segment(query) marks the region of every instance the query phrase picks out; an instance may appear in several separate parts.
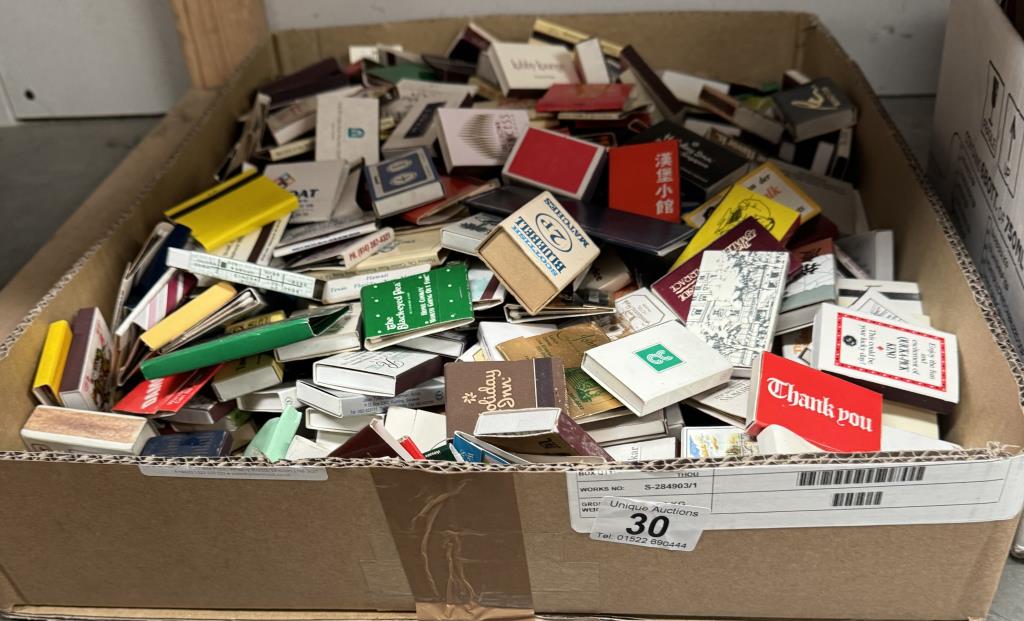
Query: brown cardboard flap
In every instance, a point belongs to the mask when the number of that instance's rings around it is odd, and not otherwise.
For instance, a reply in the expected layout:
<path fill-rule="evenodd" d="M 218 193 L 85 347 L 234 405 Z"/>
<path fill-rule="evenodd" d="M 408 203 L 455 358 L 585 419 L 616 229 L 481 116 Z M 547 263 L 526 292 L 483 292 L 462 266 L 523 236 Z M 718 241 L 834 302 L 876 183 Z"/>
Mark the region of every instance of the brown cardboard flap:
<path fill-rule="evenodd" d="M 114 619 L 130 621 L 151 621 L 158 619 L 193 621 L 223 621 L 228 618 L 234 621 L 409 621 L 416 619 L 413 613 L 376 612 L 314 611 L 220 610 L 222 609 L 198 610 L 143 608 L 103 608 L 36 606 L 20 606 L 4 614 L 10 619 L 33 619 L 48 620 L 57 619 L 78 620 L 103 620 Z"/>
<path fill-rule="evenodd" d="M 997 333 L 1005 331 L 946 212 L 934 196 L 922 170 L 858 66 L 844 58 L 836 40 L 821 27 L 807 30 L 805 63 L 801 68 L 811 76 L 826 75 L 834 78 L 860 109 L 855 139 L 860 154 L 870 153 L 870 157 L 859 157 L 861 194 L 871 227 L 893 229 L 897 251 L 897 279 L 919 282 L 925 308 L 936 327 L 956 334 L 960 348 L 961 400 L 953 415 L 939 418 L 946 432 L 944 438 L 965 446 L 977 447 L 993 440 L 1024 446 L 1024 415 L 1021 408 L 1021 360 L 1010 348 L 1008 339 L 1000 339 Z"/>
<path fill-rule="evenodd" d="M 491 619 L 532 618 L 533 604 L 513 477 L 512 473 L 443 473 L 406 469 L 374 469 L 371 475 L 416 603 L 417 615 L 422 619 Z"/>
<path fill-rule="evenodd" d="M 693 552 L 673 552 L 593 540 L 570 530 L 564 476 L 553 473 L 517 473 L 516 485 L 537 610 L 576 613 L 600 611 L 606 615 L 673 616 L 683 611 L 695 617 L 738 618 L 909 619 L 929 620 L 984 617 L 999 580 L 1016 520 L 971 524 L 705 531 Z M 566 577 L 562 582 L 544 580 Z"/>
<path fill-rule="evenodd" d="M 675 553 L 597 541 L 571 530 L 564 472 L 560 466 L 540 465 L 512 473 L 493 466 L 329 460 L 328 481 L 144 478 L 131 458 L 104 458 L 107 463 L 88 463 L 89 457 L 39 456 L 37 461 L 0 460 L 0 476 L 10 497 L 32 502 L 0 504 L 0 556 L 22 590 L 17 601 L 81 607 L 112 606 L 183 608 L 174 618 L 188 618 L 194 609 L 332 610 L 366 608 L 414 609 L 414 592 L 422 618 L 489 619 L 514 602 L 512 616 L 528 616 L 530 604 L 542 612 L 641 615 L 749 616 L 792 618 L 795 611 L 808 610 L 817 618 L 959 619 L 983 614 L 996 587 L 1016 522 L 837 528 L 804 528 L 706 532 L 694 552 Z M 746 584 L 723 599 L 722 584 Z M 53 567 L 75 567 L 73 572 L 54 572 Z M 712 461 L 690 464 L 698 468 L 717 465 Z M 759 562 L 737 563 L 737 558 L 758 558 Z M 54 507 L 76 508 L 57 514 Z M 368 563 L 381 569 L 368 574 Z"/>
<path fill-rule="evenodd" d="M 632 43 L 654 69 L 670 68 L 699 75 L 756 86 L 779 79 L 784 71 L 799 65 L 801 31 L 809 25 L 806 14 L 791 12 L 748 12 L 693 11 L 689 12 L 649 12 L 542 15 L 546 19 L 567 27 L 623 44 Z M 378 41 L 402 43 L 409 50 L 442 53 L 466 22 L 466 18 L 448 18 L 324 28 L 313 30 L 292 30 L 275 33 L 278 60 L 283 72 L 294 71 L 330 55 L 345 62 L 349 45 Z M 474 21 L 500 40 L 523 41 L 529 36 L 535 15 L 473 16 Z"/>
<path fill-rule="evenodd" d="M 0 505 L 0 558 L 6 571 L 18 582 L 18 602 L 64 606 L 327 610 L 412 610 L 414 605 L 368 468 L 330 469 L 327 481 L 284 481 L 151 477 L 142 475 L 137 465 L 2 461 L 0 467 L 5 499 Z M 383 573 L 366 570 L 376 565 L 391 566 L 386 584 L 373 580 Z"/>

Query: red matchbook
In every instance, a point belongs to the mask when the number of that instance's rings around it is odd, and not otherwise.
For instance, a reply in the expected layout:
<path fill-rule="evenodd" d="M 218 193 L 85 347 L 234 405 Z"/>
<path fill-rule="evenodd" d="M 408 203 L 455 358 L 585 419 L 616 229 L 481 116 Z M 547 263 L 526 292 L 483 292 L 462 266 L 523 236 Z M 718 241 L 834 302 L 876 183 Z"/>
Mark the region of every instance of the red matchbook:
<path fill-rule="evenodd" d="M 823 450 L 844 453 L 880 451 L 881 447 L 882 395 L 878 393 L 791 360 L 764 351 L 752 370 L 751 391 L 747 414 L 747 433 L 754 437 L 769 424 L 781 425 Z"/>
<path fill-rule="evenodd" d="M 809 221 L 799 225 L 796 231 L 793 235 L 787 242 L 787 247 L 792 248 L 798 248 L 808 244 L 823 240 L 831 240 L 840 237 L 840 233 L 836 224 L 823 215 L 820 214 Z"/>
<path fill-rule="evenodd" d="M 541 113 L 617 111 L 623 109 L 633 86 L 629 84 L 613 83 L 615 84 L 560 84 L 552 85 L 542 97 L 536 102 L 536 111 Z"/>
<path fill-rule="evenodd" d="M 172 415 L 178 412 L 209 382 L 222 366 L 218 364 L 209 367 L 142 381 L 118 402 L 112 409 L 115 412 L 159 417 Z"/>
<path fill-rule="evenodd" d="M 680 177 L 678 159 L 678 141 L 673 139 L 663 141 L 616 147 L 609 150 L 609 208 L 675 223 L 680 222 Z"/>
<path fill-rule="evenodd" d="M 580 200 L 587 200 L 595 188 L 600 171 L 604 163 L 605 148 L 599 145 L 551 131 L 531 127 L 521 135 L 509 155 L 502 171 L 502 176 L 506 183 L 516 183 L 550 191 L 556 194 Z"/>
<path fill-rule="evenodd" d="M 416 445 L 410 436 L 404 436 L 399 439 L 399 444 L 408 451 L 408 452 L 414 460 L 425 460 L 426 458 Z"/>

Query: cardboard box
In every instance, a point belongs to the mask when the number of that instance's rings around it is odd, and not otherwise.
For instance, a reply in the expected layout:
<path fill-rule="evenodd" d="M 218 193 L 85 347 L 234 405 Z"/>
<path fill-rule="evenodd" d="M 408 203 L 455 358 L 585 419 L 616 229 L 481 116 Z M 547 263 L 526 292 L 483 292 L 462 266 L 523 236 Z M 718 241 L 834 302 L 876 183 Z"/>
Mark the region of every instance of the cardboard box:
<path fill-rule="evenodd" d="M 31 382 L 49 323 L 96 304 L 109 313 L 121 271 L 166 207 L 205 189 L 236 133 L 236 121 L 260 83 L 329 56 L 344 57 L 350 44 L 386 40 L 415 50 L 442 52 L 466 22 L 459 18 L 282 32 L 256 51 L 217 93 L 193 93 L 170 115 L 190 126 L 150 183 L 124 186 L 132 208 L 110 214 L 104 239 L 82 258 L 0 347 L 0 396 L 5 407 L 0 436 L 0 513 L 0 612 L 38 618 L 410 619 L 420 617 L 547 613 L 710 618 L 955 619 L 984 618 L 999 581 L 1024 490 L 1020 457 L 978 449 L 990 441 L 1024 446 L 1024 426 L 1018 386 L 1024 375 L 964 249 L 862 73 L 815 18 L 805 14 L 692 12 L 551 16 L 557 23 L 609 40 L 635 43 L 655 69 L 668 68 L 730 82 L 761 84 L 792 68 L 833 78 L 857 105 L 860 188 L 872 227 L 893 229 L 898 247 L 897 279 L 918 281 L 935 327 L 958 334 L 964 394 L 956 411 L 943 419 L 948 440 L 979 450 L 923 456 L 889 455 L 862 460 L 830 456 L 753 466 L 713 460 L 666 465 L 705 487 L 716 473 L 781 472 L 777 481 L 814 483 L 837 469 L 924 468 L 924 479 L 899 489 L 914 490 L 948 462 L 976 461 L 954 468 L 983 469 L 998 483 L 990 487 L 964 486 L 961 503 L 996 498 L 1002 512 L 978 512 L 993 521 L 966 522 L 961 508 L 948 507 L 925 523 L 855 526 L 852 516 L 887 512 L 849 508 L 814 513 L 831 516 L 831 525 L 775 528 L 763 513 L 755 522 L 711 523 L 692 553 L 657 550 L 594 540 L 572 528 L 583 512 L 570 510 L 568 490 L 579 498 L 578 477 L 559 464 L 518 467 L 384 465 L 370 461 L 329 461 L 265 467 L 229 460 L 222 466 L 168 466 L 156 458 L 70 456 L 21 453 L 19 429 L 32 409 Z M 535 18 L 523 15 L 476 20 L 501 40 L 525 40 Z M 807 484 L 799 491 L 824 503 L 842 491 Z M 60 263 L 66 250 L 56 246 L 42 258 Z M 615 476 L 642 477 L 633 466 L 621 465 Z M 230 566 L 197 561 L 212 558 L 245 559 Z M 729 498 L 716 486 L 715 507 Z M 723 590 L 722 575 L 740 587 Z M 416 518 L 429 504 L 431 520 Z M 992 35 L 976 34 L 979 46 Z"/>
<path fill-rule="evenodd" d="M 1019 352 L 1024 352 L 1024 183 L 1021 145 L 1024 141 L 1024 41 L 999 7 L 958 0 L 950 6 L 930 147 L 929 174 L 977 266 L 976 274 L 989 288 L 994 310 L 1004 320 L 1009 338 Z"/>
<path fill-rule="evenodd" d="M 1018 353 L 1024 355 L 1024 244 L 1024 181 L 1020 180 L 1024 121 L 1024 41 L 1000 7 L 957 0 L 950 5 L 929 152 L 929 175 L 951 215 L 978 270 L 970 276 L 979 277 L 989 289 L 992 304 L 985 311 L 998 314 L 1006 330 L 995 332 L 1001 340 L 1009 339 Z M 1024 551 L 1024 521 L 1013 548 Z"/>

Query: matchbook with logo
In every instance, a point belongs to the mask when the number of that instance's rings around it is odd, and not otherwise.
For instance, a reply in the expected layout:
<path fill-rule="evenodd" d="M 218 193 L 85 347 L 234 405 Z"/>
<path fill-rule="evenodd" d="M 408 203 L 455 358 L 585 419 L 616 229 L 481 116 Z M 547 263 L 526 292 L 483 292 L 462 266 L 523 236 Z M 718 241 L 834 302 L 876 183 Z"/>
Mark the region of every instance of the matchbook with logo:
<path fill-rule="evenodd" d="M 645 415 L 727 382 L 732 372 L 732 364 L 679 322 L 671 321 L 633 334 L 587 351 L 583 356 L 582 369 L 632 411 L 641 416 Z"/>
<path fill-rule="evenodd" d="M 549 191 L 540 193 L 505 219 L 485 238 L 478 250 L 479 256 L 496 275 L 530 315 L 535 315 L 584 272 L 601 252 L 593 241 Z"/>

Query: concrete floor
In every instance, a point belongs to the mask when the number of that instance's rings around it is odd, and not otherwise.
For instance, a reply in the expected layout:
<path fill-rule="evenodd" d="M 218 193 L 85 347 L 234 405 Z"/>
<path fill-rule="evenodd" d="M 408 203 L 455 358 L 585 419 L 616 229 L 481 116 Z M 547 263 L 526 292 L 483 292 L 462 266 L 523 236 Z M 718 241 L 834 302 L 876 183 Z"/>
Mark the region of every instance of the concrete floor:
<path fill-rule="evenodd" d="M 6 283 L 49 237 L 64 220 L 157 122 L 156 118 L 123 118 L 24 123 L 13 127 L 0 127 L 0 212 L 6 217 L 0 231 L 0 286 Z M 885 104 L 919 159 L 924 162 L 927 154 L 934 100 L 928 97 L 886 98 Z M 988 621 L 1024 621 L 1024 563 L 1009 558 Z"/>

